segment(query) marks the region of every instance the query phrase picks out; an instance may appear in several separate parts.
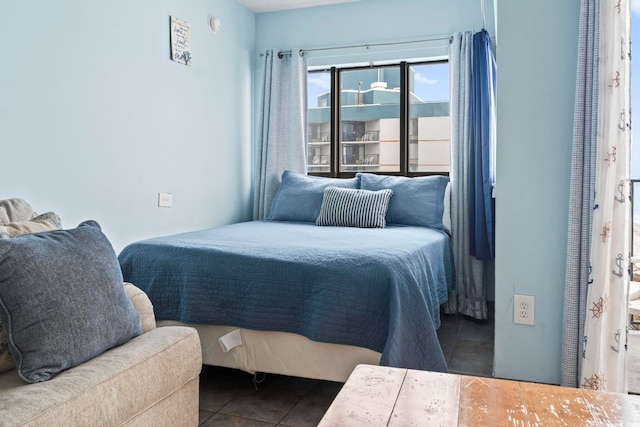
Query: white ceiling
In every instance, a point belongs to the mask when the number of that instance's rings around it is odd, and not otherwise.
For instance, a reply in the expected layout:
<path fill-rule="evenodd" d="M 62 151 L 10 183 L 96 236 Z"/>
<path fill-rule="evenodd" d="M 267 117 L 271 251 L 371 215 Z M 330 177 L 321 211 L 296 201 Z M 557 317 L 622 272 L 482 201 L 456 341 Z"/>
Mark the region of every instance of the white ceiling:
<path fill-rule="evenodd" d="M 302 8 L 350 2 L 361 0 L 235 0 L 240 4 L 256 13 L 279 11 L 281 10 Z"/>

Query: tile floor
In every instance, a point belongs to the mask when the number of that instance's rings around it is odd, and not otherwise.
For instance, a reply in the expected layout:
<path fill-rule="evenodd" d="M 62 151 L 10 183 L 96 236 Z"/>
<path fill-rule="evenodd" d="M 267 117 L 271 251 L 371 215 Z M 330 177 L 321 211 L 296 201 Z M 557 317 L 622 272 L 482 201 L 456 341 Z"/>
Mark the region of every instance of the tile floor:
<path fill-rule="evenodd" d="M 253 375 L 237 370 L 205 366 L 200 377 L 200 426 L 216 426 L 253 427 L 280 426 L 299 427 L 316 426 L 335 397 L 342 387 L 341 383 L 275 375 L 258 375 L 255 385 Z M 494 321 L 475 321 L 461 316 L 443 315 L 438 335 L 450 372 L 480 376 L 492 376 L 494 332 Z"/>

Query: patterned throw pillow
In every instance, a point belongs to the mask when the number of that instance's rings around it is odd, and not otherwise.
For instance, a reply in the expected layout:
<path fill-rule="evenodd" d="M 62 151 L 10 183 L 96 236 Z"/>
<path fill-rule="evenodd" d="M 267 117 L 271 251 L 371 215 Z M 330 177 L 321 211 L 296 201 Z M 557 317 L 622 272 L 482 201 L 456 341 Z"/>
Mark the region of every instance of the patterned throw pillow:
<path fill-rule="evenodd" d="M 388 189 L 374 191 L 333 187 L 327 187 L 324 191 L 323 201 L 321 207 L 320 213 L 316 221 L 316 225 L 323 226 L 338 226 L 368 228 L 384 228 L 386 225 L 386 214 L 393 191 Z"/>

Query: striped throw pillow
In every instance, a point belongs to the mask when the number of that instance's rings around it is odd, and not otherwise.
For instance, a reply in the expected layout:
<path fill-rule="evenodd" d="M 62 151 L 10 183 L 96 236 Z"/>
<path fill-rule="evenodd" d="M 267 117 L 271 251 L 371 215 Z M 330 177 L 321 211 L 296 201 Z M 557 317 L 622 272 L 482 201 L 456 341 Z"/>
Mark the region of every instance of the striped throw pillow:
<path fill-rule="evenodd" d="M 368 228 L 384 228 L 386 225 L 386 214 L 393 191 L 389 189 L 374 191 L 358 189 L 341 188 L 329 186 L 324 191 L 320 213 L 316 220 L 316 225 L 321 226 L 338 226 Z"/>

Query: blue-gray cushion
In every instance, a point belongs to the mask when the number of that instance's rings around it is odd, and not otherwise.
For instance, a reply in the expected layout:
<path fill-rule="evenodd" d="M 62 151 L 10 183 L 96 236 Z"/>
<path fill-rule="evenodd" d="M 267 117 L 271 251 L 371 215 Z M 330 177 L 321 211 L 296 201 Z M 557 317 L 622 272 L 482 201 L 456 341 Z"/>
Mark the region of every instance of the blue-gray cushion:
<path fill-rule="evenodd" d="M 387 188 L 393 190 L 393 197 L 390 202 L 386 218 L 387 224 L 395 224 L 423 226 L 439 230 L 443 230 L 444 195 L 449 178 L 441 175 L 436 175 L 410 178 L 406 177 L 377 175 L 369 173 L 358 173 L 357 175 L 360 179 L 360 188 L 374 191 Z"/>
<path fill-rule="evenodd" d="M 53 212 L 49 212 L 36 216 L 29 220 L 11 222 L 4 224 L 0 224 L 0 239 L 7 238 L 23 234 L 53 230 L 61 228 L 61 221 L 58 215 Z M 7 340 L 2 321 L 0 319 L 0 373 L 16 367 L 11 357 Z M 22 212 L 31 212 L 30 217 L 33 213 L 29 205 L 23 199 L 10 199 L 8 200 L 0 201 L 0 222 L 3 215 L 6 219 L 9 215 L 16 216 L 16 206 L 22 207 Z"/>
<path fill-rule="evenodd" d="M 386 189 L 377 191 L 373 191 L 357 189 L 349 189 L 334 187 L 327 187 L 324 191 L 324 195 L 320 213 L 316 221 L 316 225 L 323 226 L 337 226 L 367 228 L 383 228 L 387 225 L 385 219 L 390 200 L 393 194 L 392 190 Z"/>
<path fill-rule="evenodd" d="M 315 222 L 320 212 L 324 191 L 326 187 L 331 186 L 343 188 L 359 188 L 359 178 L 353 178 L 345 179 L 318 177 L 299 174 L 287 170 L 283 172 L 281 183 L 272 203 L 271 212 L 267 219 L 285 221 Z"/>
<path fill-rule="evenodd" d="M 114 250 L 96 222 L 88 221 L 71 230 L 58 230 L 20 236 L 10 239 L 0 239 L 0 318 L 4 324 L 10 350 L 21 378 L 31 383 L 49 380 L 57 373 L 89 360 L 110 348 L 120 345 L 141 333 L 140 319 L 124 290 L 122 275 Z"/>

